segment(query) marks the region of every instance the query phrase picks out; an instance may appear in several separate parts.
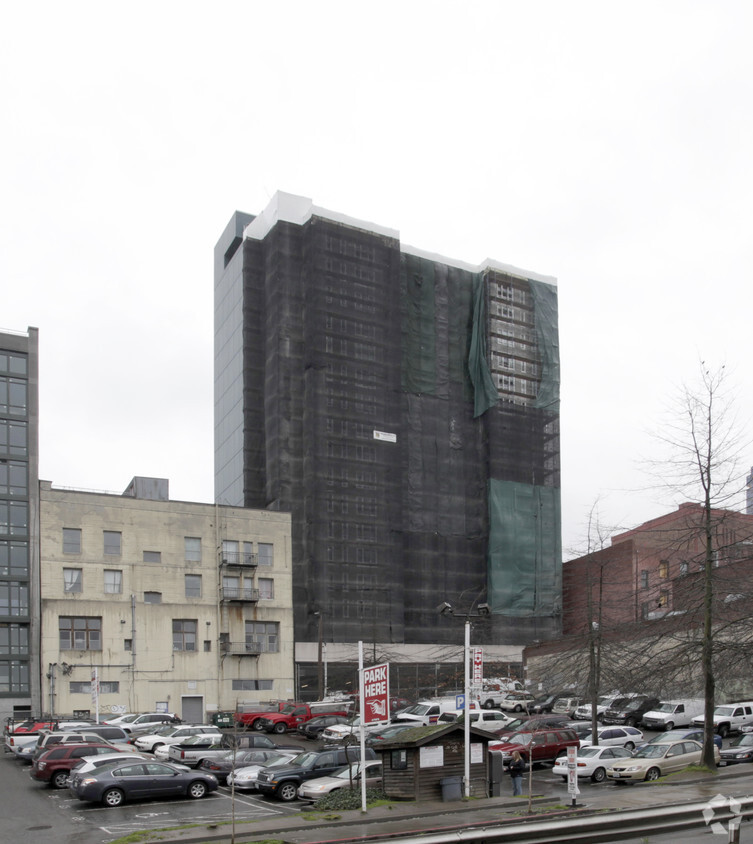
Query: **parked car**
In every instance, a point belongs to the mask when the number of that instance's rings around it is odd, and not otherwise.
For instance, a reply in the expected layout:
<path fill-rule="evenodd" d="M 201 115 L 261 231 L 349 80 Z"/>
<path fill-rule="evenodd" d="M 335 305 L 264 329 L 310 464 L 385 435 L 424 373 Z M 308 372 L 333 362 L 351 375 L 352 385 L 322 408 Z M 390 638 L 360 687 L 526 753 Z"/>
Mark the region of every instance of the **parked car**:
<path fill-rule="evenodd" d="M 716 706 L 713 715 L 713 724 L 716 731 L 723 739 L 732 731 L 741 731 L 744 726 L 753 725 L 753 701 L 744 701 Z M 702 727 L 705 719 L 703 714 L 692 718 L 692 725 Z"/>
<path fill-rule="evenodd" d="M 647 729 L 656 730 L 672 730 L 677 727 L 690 727 L 694 716 L 703 715 L 705 704 L 703 699 L 693 698 L 695 699 L 677 699 L 660 702 L 657 706 L 643 714 L 643 724 Z"/>
<path fill-rule="evenodd" d="M 659 698 L 640 695 L 609 707 L 603 714 L 601 720 L 605 725 L 624 725 L 635 727 L 642 721 L 645 713 L 649 712 L 656 706 L 660 704 Z"/>
<path fill-rule="evenodd" d="M 284 707 L 278 712 L 271 712 L 261 716 L 254 723 L 255 729 L 282 734 L 290 730 L 296 730 L 299 725 L 306 722 L 315 717 L 328 714 L 349 717 L 352 713 L 354 703 L 350 700 L 313 703 L 291 703 Z"/>
<path fill-rule="evenodd" d="M 338 715 L 320 715 L 298 725 L 296 732 L 305 739 L 318 740 L 325 728 L 348 722 L 348 716 Z"/>
<path fill-rule="evenodd" d="M 218 788 L 217 778 L 203 771 L 183 770 L 166 762 L 125 760 L 122 764 L 116 764 L 102 768 L 81 779 L 71 791 L 79 800 L 100 802 L 109 807 L 118 806 L 126 800 L 145 798 L 155 798 L 184 795 L 197 800 Z"/>
<path fill-rule="evenodd" d="M 553 715 L 562 715 L 569 719 L 574 719 L 576 710 L 581 705 L 581 698 L 570 696 L 564 696 L 557 699 L 554 703 L 551 711 Z"/>
<path fill-rule="evenodd" d="M 168 713 L 164 712 L 160 713 L 151 712 L 138 714 L 133 720 L 123 722 L 121 725 L 124 730 L 132 734 L 148 731 L 153 732 L 154 725 L 163 724 L 168 724 L 173 725 L 182 723 L 181 719 L 174 713 Z"/>
<path fill-rule="evenodd" d="M 692 728 L 676 729 L 656 736 L 643 744 L 663 743 L 668 741 L 691 740 L 696 741 L 702 745 L 704 740 L 704 730 L 693 726 Z M 723 743 L 721 736 L 716 733 L 713 736 L 715 745 L 721 751 Z"/>
<path fill-rule="evenodd" d="M 620 693 L 614 693 L 601 696 L 597 698 L 596 713 L 597 721 L 600 721 L 603 715 L 609 707 L 620 706 L 635 695 L 627 695 Z M 584 700 L 580 704 L 575 710 L 573 717 L 576 720 L 592 720 L 592 707 L 591 703 Z"/>
<path fill-rule="evenodd" d="M 548 729 L 528 732 L 518 732 L 497 742 L 489 742 L 488 747 L 489 751 L 501 751 L 505 760 L 511 757 L 514 751 L 518 751 L 526 762 L 531 759 L 533 763 L 553 760 L 562 755 L 566 755 L 568 746 L 579 747 L 579 740 L 574 731 L 567 729 Z"/>
<path fill-rule="evenodd" d="M 103 724 L 123 726 L 122 724 L 130 723 L 138 717 L 138 713 L 123 713 L 123 714 L 102 720 Z"/>
<path fill-rule="evenodd" d="M 736 764 L 753 762 L 753 733 L 744 733 L 731 740 L 727 748 L 721 750 L 721 759 L 718 765 L 723 766 Z"/>
<path fill-rule="evenodd" d="M 237 790 L 245 791 L 256 790 L 257 788 L 258 775 L 261 770 L 272 769 L 278 766 L 281 767 L 287 765 L 300 754 L 292 751 L 281 751 L 275 756 L 262 763 L 258 763 L 246 766 L 231 772 L 227 775 L 226 782 L 228 786 L 232 786 Z"/>
<path fill-rule="evenodd" d="M 281 755 L 285 756 L 286 760 L 293 758 L 299 751 L 289 751 L 285 754 L 281 754 L 278 750 L 251 749 L 241 750 L 224 750 L 220 755 L 203 759 L 197 767 L 216 776 L 220 783 L 225 783 L 231 771 L 236 771 L 254 765 L 261 767 L 268 765 L 273 760 L 280 760 Z"/>
<path fill-rule="evenodd" d="M 514 719 L 509 715 L 497 710 L 485 710 L 470 710 L 469 717 L 471 725 L 479 729 L 495 731 L 511 723 Z M 438 724 L 463 722 L 464 714 L 464 710 L 453 710 L 439 715 Z"/>
<path fill-rule="evenodd" d="M 546 714 L 551 713 L 555 702 L 562 697 L 568 697 L 567 692 L 563 691 L 538 697 L 529 706 L 528 711 L 532 714 Z"/>
<path fill-rule="evenodd" d="M 367 787 L 379 787 L 382 782 L 382 762 L 378 760 L 370 760 L 368 761 L 351 763 L 337 770 L 330 776 L 320 777 L 304 781 L 298 789 L 298 798 L 306 800 L 317 800 L 335 790 L 352 786 L 361 788 L 361 779 L 365 774 Z"/>
<path fill-rule="evenodd" d="M 499 706 L 500 702 L 506 694 L 512 691 L 522 691 L 524 686 L 518 681 L 508 677 L 504 678 L 491 678 L 483 680 L 482 689 L 479 699 L 483 708 L 492 709 Z"/>
<path fill-rule="evenodd" d="M 533 702 L 535 698 L 531 693 L 523 691 L 514 691 L 506 693 L 504 697 L 499 702 L 498 707 L 504 711 L 512 711 L 518 713 L 528 710 L 529 704 Z"/>
<path fill-rule="evenodd" d="M 499 729 L 492 731 L 499 737 L 510 735 L 516 732 L 536 730 L 551 728 L 570 727 L 570 720 L 567 716 L 561 715 L 545 715 L 532 717 L 526 716 L 514 719 Z"/>
<path fill-rule="evenodd" d="M 33 760 L 38 758 L 46 751 L 57 745 L 64 744 L 83 744 L 87 743 L 100 744 L 107 744 L 113 749 L 116 747 L 96 733 L 87 731 L 83 732 L 60 732 L 44 731 L 38 735 L 31 758 Z"/>
<path fill-rule="evenodd" d="M 56 745 L 44 752 L 32 762 L 31 777 L 38 781 L 47 782 L 56 788 L 64 788 L 67 784 L 69 774 L 71 770 L 83 757 L 88 756 L 113 753 L 114 746 L 107 744 L 69 744 Z"/>
<path fill-rule="evenodd" d="M 108 766 L 112 764 L 119 763 L 126 759 L 133 761 L 139 760 L 150 761 L 150 757 L 134 751 L 126 751 L 110 754 L 106 753 L 98 756 L 86 756 L 81 759 L 79 763 L 72 768 L 69 774 L 68 781 L 68 788 L 73 789 L 82 778 L 104 766 Z M 175 767 L 181 768 L 187 771 L 191 770 L 186 766 L 179 765 Z"/>
<path fill-rule="evenodd" d="M 618 746 L 623 747 L 631 751 L 638 745 L 643 744 L 644 738 L 643 734 L 639 729 L 632 727 L 606 726 L 597 730 L 597 739 L 595 743 L 590 732 L 587 736 L 581 739 L 581 748 L 593 744 L 600 746 Z"/>
<path fill-rule="evenodd" d="M 649 743 L 640 748 L 628 759 L 616 761 L 607 771 L 607 776 L 616 782 L 652 781 L 673 772 L 678 771 L 692 764 L 700 764 L 702 760 L 702 746 L 698 742 L 687 740 L 683 741 Z M 718 765 L 721 757 L 718 749 L 715 745 L 715 758 Z"/>
<path fill-rule="evenodd" d="M 166 726 L 153 733 L 140 736 L 132 742 L 139 750 L 153 752 L 162 745 L 179 743 L 189 736 L 204 734 L 212 734 L 218 744 L 221 740 L 222 735 L 218 728 L 210 725 L 178 725 L 174 726 Z"/>
<path fill-rule="evenodd" d="M 346 747 L 304 752 L 297 756 L 286 765 L 262 769 L 257 776 L 257 789 L 264 794 L 288 802 L 296 799 L 299 786 L 306 780 L 330 775 L 343 766 L 360 758 L 360 746 Z M 376 754 L 372 748 L 365 748 L 365 759 L 376 759 Z"/>
<path fill-rule="evenodd" d="M 457 706 L 456 698 L 445 698 L 436 700 L 423 700 L 403 710 L 393 718 L 394 723 L 412 722 L 414 726 L 421 725 L 427 726 L 437 723 L 440 715 L 444 712 L 456 710 Z M 471 701 L 470 709 L 476 709 L 480 708 L 477 701 Z"/>
<path fill-rule="evenodd" d="M 350 744 L 357 743 L 360 739 L 361 720 L 359 715 L 354 715 L 342 723 L 331 725 L 322 731 L 320 736 L 321 740 L 327 744 Z M 377 731 L 382 727 L 381 723 L 370 724 L 364 725 L 364 732 L 368 734 L 373 731 Z"/>
<path fill-rule="evenodd" d="M 403 723 L 382 725 L 380 729 L 369 734 L 365 739 L 366 746 L 373 747 L 383 741 L 391 741 L 397 737 L 406 730 L 416 729 L 416 725 L 409 722 Z"/>
<path fill-rule="evenodd" d="M 578 778 L 588 778 L 597 783 L 603 782 L 606 778 L 606 770 L 617 760 L 621 760 L 632 755 L 631 751 L 623 747 L 606 747 L 590 745 L 579 749 L 576 758 L 576 773 Z M 568 764 L 566 756 L 562 756 L 555 761 L 552 771 L 556 775 L 561 776 L 564 781 L 568 781 Z"/>
<path fill-rule="evenodd" d="M 130 734 L 121 727 L 117 725 L 95 725 L 86 728 L 85 732 L 88 734 L 98 735 L 103 739 L 114 744 L 128 744 L 130 739 Z M 62 732 L 81 732 L 72 728 L 67 728 Z"/>

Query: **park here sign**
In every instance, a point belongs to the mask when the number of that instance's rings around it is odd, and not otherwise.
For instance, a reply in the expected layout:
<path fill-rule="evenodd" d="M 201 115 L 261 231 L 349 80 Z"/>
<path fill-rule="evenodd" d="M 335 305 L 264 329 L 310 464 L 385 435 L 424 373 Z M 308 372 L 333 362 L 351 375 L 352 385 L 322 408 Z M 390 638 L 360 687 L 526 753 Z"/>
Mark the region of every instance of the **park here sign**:
<path fill-rule="evenodd" d="M 363 673 L 363 724 L 370 724 L 389 721 L 390 716 L 389 705 L 389 663 L 382 664 L 362 669 Z"/>

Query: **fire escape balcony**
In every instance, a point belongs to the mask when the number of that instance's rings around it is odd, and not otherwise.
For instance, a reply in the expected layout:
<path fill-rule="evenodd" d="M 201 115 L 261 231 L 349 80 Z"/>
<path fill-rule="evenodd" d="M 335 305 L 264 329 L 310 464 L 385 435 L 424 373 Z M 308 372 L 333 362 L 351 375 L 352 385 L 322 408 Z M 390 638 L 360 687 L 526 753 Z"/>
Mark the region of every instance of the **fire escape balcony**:
<path fill-rule="evenodd" d="M 236 642 L 224 641 L 220 643 L 221 653 L 226 655 L 249 656 L 254 656 L 258 657 L 262 651 L 262 644 L 258 642 Z"/>
<path fill-rule="evenodd" d="M 232 602 L 258 603 L 260 596 L 260 590 L 256 588 L 238 587 L 233 587 L 223 586 L 221 589 L 221 602 L 227 603 Z"/>
<path fill-rule="evenodd" d="M 258 568 L 258 554 L 250 552 L 237 552 L 223 551 L 221 554 L 221 567 L 227 567 L 238 568 L 246 571 Z"/>

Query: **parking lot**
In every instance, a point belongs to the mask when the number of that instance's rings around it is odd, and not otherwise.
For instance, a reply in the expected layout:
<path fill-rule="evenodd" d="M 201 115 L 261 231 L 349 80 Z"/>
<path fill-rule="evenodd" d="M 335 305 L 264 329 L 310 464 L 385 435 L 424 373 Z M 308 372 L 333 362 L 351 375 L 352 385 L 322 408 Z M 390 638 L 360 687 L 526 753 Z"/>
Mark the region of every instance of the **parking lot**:
<path fill-rule="evenodd" d="M 218 791 L 200 800 L 177 798 L 131 802 L 115 808 L 108 808 L 99 804 L 79 801 L 66 789 L 55 789 L 32 780 L 29 775 L 29 766 L 18 762 L 9 754 L 4 754 L 0 767 L 0 788 L 15 810 L 6 833 L 11 832 L 16 836 L 8 840 L 21 840 L 31 832 L 53 843 L 74 841 L 78 844 L 91 844 L 110 841 L 132 833 L 190 824 L 228 824 L 234 816 L 238 824 L 297 814 L 311 804 L 298 801 L 286 803 L 249 793 L 232 793 L 228 787 L 220 786 Z M 543 765 L 533 770 L 533 794 L 556 797 L 563 803 L 571 802 L 566 783 L 552 774 L 550 765 Z M 580 800 L 588 801 L 590 793 L 620 787 L 610 783 L 596 784 L 582 780 L 579 784 L 581 792 Z M 303 750 L 319 747 L 320 743 L 296 739 L 288 734 L 284 742 L 299 744 Z M 501 787 L 503 796 L 511 792 L 510 778 L 505 777 Z M 645 732 L 646 739 L 652 738 L 657 733 Z M 527 780 L 523 788 L 527 793 Z"/>

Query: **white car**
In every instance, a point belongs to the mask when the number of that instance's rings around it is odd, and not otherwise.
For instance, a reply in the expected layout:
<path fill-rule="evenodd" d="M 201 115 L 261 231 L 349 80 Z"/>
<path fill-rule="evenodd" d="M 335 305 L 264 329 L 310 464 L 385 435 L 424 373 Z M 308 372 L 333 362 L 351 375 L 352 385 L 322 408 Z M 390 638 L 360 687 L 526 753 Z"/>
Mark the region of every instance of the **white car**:
<path fill-rule="evenodd" d="M 606 747 L 623 747 L 630 751 L 644 742 L 644 735 L 639 729 L 632 727 L 607 726 L 597 730 L 597 738 L 596 745 Z M 593 744 L 593 738 L 590 733 L 580 740 L 580 747 L 582 748 Z"/>
<path fill-rule="evenodd" d="M 153 752 L 162 745 L 179 743 L 189 736 L 208 733 L 216 734 L 217 744 L 221 741 L 222 735 L 217 727 L 208 725 L 180 725 L 164 727 L 151 734 L 139 736 L 133 743 L 138 750 Z"/>
<path fill-rule="evenodd" d="M 360 725 L 361 727 L 360 715 L 356 715 L 348 719 L 345 723 L 333 724 L 325 728 L 320 735 L 320 739 L 326 743 L 350 743 L 357 742 L 360 738 Z M 364 725 L 364 729 L 365 735 L 384 728 L 385 724 L 384 722 L 370 724 Z"/>
<path fill-rule="evenodd" d="M 299 754 L 295 751 L 281 751 L 278 757 L 274 757 L 260 764 L 243 767 L 229 773 L 227 779 L 227 787 L 233 787 L 237 790 L 255 790 L 257 787 L 257 781 L 258 773 L 263 769 L 287 764 Z"/>
<path fill-rule="evenodd" d="M 603 782 L 606 778 L 606 771 L 615 761 L 631 756 L 631 751 L 622 747 L 586 746 L 579 749 L 576 758 L 576 773 L 579 778 L 588 778 L 597 783 Z M 555 775 L 561 776 L 565 782 L 568 778 L 568 770 L 567 757 L 563 756 L 556 760 L 552 770 Z"/>
<path fill-rule="evenodd" d="M 361 788 L 361 778 L 365 769 L 366 787 L 378 787 L 382 781 L 382 762 L 378 760 L 368 760 L 363 762 L 354 762 L 339 769 L 329 776 L 314 778 L 303 782 L 298 790 L 298 798 L 308 800 L 317 800 L 335 790 L 348 787 L 352 784 L 356 788 Z"/>
<path fill-rule="evenodd" d="M 534 695 L 528 692 L 522 691 L 513 691 L 508 693 L 497 703 L 500 710 L 507 711 L 522 712 L 527 711 L 529 706 L 535 699 Z"/>

